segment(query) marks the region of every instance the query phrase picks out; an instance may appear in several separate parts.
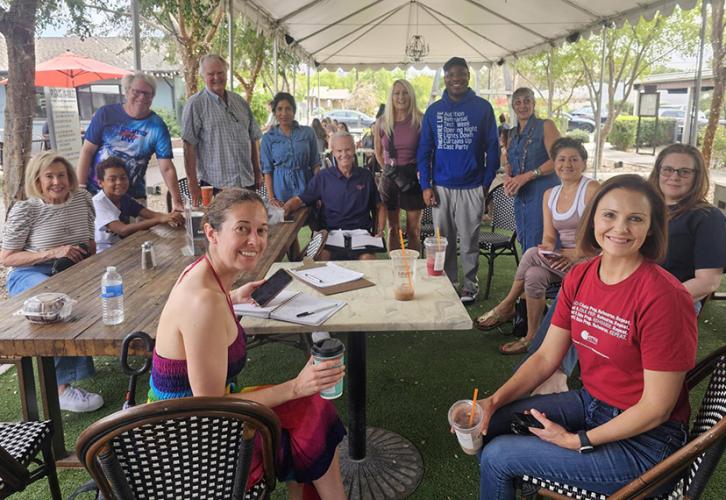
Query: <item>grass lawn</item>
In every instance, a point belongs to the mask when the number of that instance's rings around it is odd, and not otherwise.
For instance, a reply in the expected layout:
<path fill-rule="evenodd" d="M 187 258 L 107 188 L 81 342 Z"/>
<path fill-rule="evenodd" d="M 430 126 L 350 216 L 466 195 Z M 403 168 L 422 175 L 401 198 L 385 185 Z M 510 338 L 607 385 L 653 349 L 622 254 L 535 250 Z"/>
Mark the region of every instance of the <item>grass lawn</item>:
<path fill-rule="evenodd" d="M 480 396 L 491 394 L 509 375 L 519 356 L 508 357 L 498 354 L 497 346 L 509 338 L 499 333 L 487 333 L 474 330 L 463 332 L 401 332 L 370 335 L 368 343 L 368 425 L 382 427 L 399 433 L 413 442 L 423 455 L 425 474 L 417 490 L 411 498 L 460 500 L 478 498 L 478 468 L 475 459 L 462 454 L 455 439 L 448 431 L 447 410 L 453 400 L 471 397 L 473 387 L 478 387 Z M 102 393 L 107 404 L 101 410 L 89 415 L 64 414 L 67 447 L 73 449 L 77 435 L 93 421 L 120 408 L 127 381 L 118 368 L 115 358 L 96 358 L 97 377 L 80 385 Z M 244 385 L 281 382 L 295 376 L 304 362 L 303 353 L 290 347 L 268 345 L 250 351 L 247 365 L 240 379 Z M 707 305 L 700 317 L 699 359 L 723 343 L 726 320 L 726 302 L 714 302 Z M 506 293 L 514 273 L 514 260 L 510 257 L 501 257 L 496 261 L 492 292 L 489 301 L 479 300 L 469 311 L 474 318 L 491 307 Z M 11 370 L 0 377 L 0 421 L 19 420 L 20 412 L 16 373 Z M 703 498 L 714 500 L 726 498 L 726 462 L 722 460 Z M 65 470 L 59 474 L 64 497 L 89 478 L 86 472 Z M 12 498 L 32 500 L 49 498 L 47 482 L 41 481 Z M 347 400 L 343 397 L 335 402 L 340 414 L 345 420 Z M 142 400 L 148 385 L 147 380 L 140 380 L 136 399 Z M 279 486 L 272 498 L 285 498 L 284 487 Z M 480 270 L 480 282 L 485 283 L 486 267 L 483 261 Z M 692 401 L 697 401 L 701 394 L 692 394 Z"/>

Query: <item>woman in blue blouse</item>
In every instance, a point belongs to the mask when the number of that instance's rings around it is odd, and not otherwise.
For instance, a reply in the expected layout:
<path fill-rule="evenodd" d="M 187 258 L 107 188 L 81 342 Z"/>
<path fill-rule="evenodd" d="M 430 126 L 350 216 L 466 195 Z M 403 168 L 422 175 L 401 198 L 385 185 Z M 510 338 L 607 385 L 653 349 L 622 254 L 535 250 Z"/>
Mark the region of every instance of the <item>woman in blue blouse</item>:
<path fill-rule="evenodd" d="M 294 97 L 288 93 L 278 92 L 273 99 L 273 111 L 278 124 L 270 129 L 263 137 L 261 143 L 261 154 L 262 170 L 269 200 L 272 205 L 282 207 L 287 200 L 302 193 L 312 176 L 317 173 L 320 167 L 320 158 L 316 136 L 314 131 L 311 127 L 299 125 L 294 119 L 296 110 L 296 105 Z"/>
<path fill-rule="evenodd" d="M 559 183 L 559 178 L 553 174 L 554 166 L 549 154 L 552 144 L 560 135 L 555 125 L 551 120 L 537 118 L 534 111 L 535 105 L 534 93 L 531 89 L 523 87 L 516 90 L 512 96 L 512 106 L 517 118 L 517 126 L 509 131 L 507 143 L 503 146 L 505 175 L 504 180 L 504 187 L 507 194 L 515 197 L 515 215 L 517 231 L 517 238 L 524 253 L 528 248 L 536 246 L 541 242 L 544 227 L 542 207 L 544 191 Z"/>

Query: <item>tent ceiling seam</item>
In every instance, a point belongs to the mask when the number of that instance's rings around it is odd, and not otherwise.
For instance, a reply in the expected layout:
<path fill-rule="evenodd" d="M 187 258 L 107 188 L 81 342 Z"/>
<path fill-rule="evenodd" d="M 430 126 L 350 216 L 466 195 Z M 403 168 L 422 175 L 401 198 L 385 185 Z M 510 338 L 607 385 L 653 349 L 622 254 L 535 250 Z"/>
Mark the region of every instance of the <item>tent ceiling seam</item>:
<path fill-rule="evenodd" d="M 449 31 L 453 35 L 473 50 L 488 62 L 492 62 L 491 60 L 470 43 L 458 34 L 450 27 L 447 25 L 440 19 L 431 13 L 432 12 L 426 12 L 443 27 Z"/>
<path fill-rule="evenodd" d="M 344 17 L 329 24 L 323 28 L 313 33 L 301 38 L 297 43 L 300 43 L 321 33 L 340 23 L 341 23 L 354 16 L 382 2 L 384 0 L 375 0 L 375 1 L 360 9 Z"/>
<path fill-rule="evenodd" d="M 540 38 L 545 41 L 550 41 L 550 39 L 539 33 L 521 24 L 498 13 L 484 6 L 473 0 L 464 0 L 467 2 L 489 13 L 494 16 L 499 18 L 531 34 Z"/>

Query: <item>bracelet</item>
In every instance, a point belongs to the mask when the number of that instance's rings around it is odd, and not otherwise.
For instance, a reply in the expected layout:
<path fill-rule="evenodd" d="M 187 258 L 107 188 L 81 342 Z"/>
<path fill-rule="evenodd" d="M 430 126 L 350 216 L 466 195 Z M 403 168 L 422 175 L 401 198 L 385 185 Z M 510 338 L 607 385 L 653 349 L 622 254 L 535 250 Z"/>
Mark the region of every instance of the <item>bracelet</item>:
<path fill-rule="evenodd" d="M 88 185 L 84 184 L 79 183 L 78 185 L 80 189 L 81 188 L 85 189 L 87 186 Z"/>

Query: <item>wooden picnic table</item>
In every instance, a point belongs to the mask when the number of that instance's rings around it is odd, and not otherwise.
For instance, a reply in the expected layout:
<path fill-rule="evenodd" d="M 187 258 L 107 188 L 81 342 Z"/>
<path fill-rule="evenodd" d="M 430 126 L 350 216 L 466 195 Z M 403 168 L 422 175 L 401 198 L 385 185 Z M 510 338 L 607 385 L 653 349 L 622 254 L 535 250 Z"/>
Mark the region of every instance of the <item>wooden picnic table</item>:
<path fill-rule="evenodd" d="M 24 417 L 33 420 L 39 417 L 31 358 L 38 358 L 38 371 L 45 416 L 55 422 L 54 450 L 58 460 L 68 455 L 65 449 L 62 423 L 57 392 L 53 356 L 118 356 L 124 336 L 135 331 L 143 331 L 155 338 L 158 320 L 169 293 L 183 269 L 196 258 L 183 252 L 186 245 L 185 230 L 165 227 L 141 231 L 122 240 L 107 250 L 82 261 L 65 271 L 52 277 L 35 287 L 0 304 L 0 357 L 21 358 L 19 378 Z M 22 316 L 13 315 L 28 297 L 44 292 L 62 292 L 76 300 L 71 318 L 65 322 L 45 325 L 31 323 Z M 255 270 L 240 275 L 238 283 L 262 279 L 275 261 L 283 258 L 307 218 L 307 208 L 294 213 L 294 219 L 271 227 L 267 249 Z M 121 325 L 107 326 L 103 324 L 100 297 L 100 280 L 107 266 L 116 266 L 124 281 L 125 320 Z M 152 240 L 155 249 L 157 265 L 154 269 L 141 270 L 141 243 Z"/>

